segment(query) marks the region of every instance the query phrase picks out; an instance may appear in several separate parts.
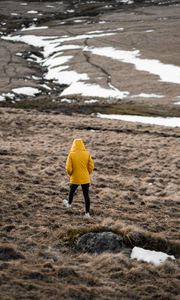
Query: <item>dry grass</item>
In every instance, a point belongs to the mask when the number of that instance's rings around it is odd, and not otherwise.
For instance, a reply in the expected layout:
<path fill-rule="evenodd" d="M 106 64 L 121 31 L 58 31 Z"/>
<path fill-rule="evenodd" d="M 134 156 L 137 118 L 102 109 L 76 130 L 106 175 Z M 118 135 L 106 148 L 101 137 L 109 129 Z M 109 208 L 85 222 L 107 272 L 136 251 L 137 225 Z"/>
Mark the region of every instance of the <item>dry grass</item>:
<path fill-rule="evenodd" d="M 1 167 L 0 178 L 0 198 L 1 204 L 0 235 L 1 239 L 0 252 L 0 265 L 1 299 L 138 299 L 179 299 L 179 225 L 178 221 L 179 211 L 179 166 L 180 134 L 179 129 L 173 129 L 114 121 L 102 120 L 91 117 L 76 115 L 69 116 L 8 109 L 1 108 L 0 113 L 0 163 Z M 62 200 L 67 197 L 68 189 L 68 179 L 64 168 L 66 157 L 74 137 L 82 137 L 95 160 L 95 170 L 92 176 L 91 197 L 92 218 L 88 220 L 84 219 L 84 206 L 80 188 L 75 197 L 72 210 L 68 210 L 63 207 Z M 105 253 L 98 255 L 78 252 L 75 246 L 75 241 L 81 234 L 92 231 L 97 232 L 105 230 L 114 232 L 123 236 L 125 242 L 128 247 L 141 246 L 151 249 L 160 250 L 176 256 L 176 261 L 168 261 L 158 267 L 148 264 L 129 259 L 128 250 L 117 254 Z M 9 256 L 2 260 L 1 253 L 5 253 Z M 12 253 L 21 255 L 16 260 Z"/>

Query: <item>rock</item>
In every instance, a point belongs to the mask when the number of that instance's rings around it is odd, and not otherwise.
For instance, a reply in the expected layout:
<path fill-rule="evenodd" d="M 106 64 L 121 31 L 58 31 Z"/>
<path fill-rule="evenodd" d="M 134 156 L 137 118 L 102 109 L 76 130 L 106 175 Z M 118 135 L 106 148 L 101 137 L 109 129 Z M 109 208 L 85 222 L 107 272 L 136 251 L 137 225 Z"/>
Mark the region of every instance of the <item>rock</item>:
<path fill-rule="evenodd" d="M 117 252 L 121 251 L 124 245 L 123 244 L 123 238 L 120 236 L 111 232 L 104 232 L 94 233 L 90 232 L 90 233 L 85 234 L 80 237 L 77 242 L 77 249 L 79 250 L 86 251 L 92 253 L 100 253 L 105 251 L 112 252 Z"/>
<path fill-rule="evenodd" d="M 5 149 L 0 149 L 0 155 L 8 155 L 10 153 Z"/>
<path fill-rule="evenodd" d="M 7 245 L 0 245 L 0 260 L 6 261 L 10 260 L 23 259 L 25 258 L 24 255 L 12 247 Z"/>
<path fill-rule="evenodd" d="M 2 233 L 3 232 L 9 232 L 14 229 L 15 229 L 15 226 L 11 224 L 9 224 L 4 226 L 1 228 Z"/>

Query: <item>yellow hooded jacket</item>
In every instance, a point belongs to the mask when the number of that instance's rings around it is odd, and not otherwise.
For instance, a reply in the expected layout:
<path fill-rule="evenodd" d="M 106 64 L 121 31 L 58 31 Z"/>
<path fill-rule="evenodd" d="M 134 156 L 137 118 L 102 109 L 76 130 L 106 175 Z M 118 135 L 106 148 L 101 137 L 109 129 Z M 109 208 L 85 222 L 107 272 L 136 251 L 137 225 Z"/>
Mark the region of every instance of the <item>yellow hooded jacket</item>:
<path fill-rule="evenodd" d="M 68 174 L 70 177 L 70 183 L 75 184 L 85 184 L 90 183 L 90 175 L 94 168 L 94 164 L 90 154 L 86 149 L 82 139 L 75 139 L 73 142 L 71 149 L 67 158 L 66 165 L 66 170 Z"/>

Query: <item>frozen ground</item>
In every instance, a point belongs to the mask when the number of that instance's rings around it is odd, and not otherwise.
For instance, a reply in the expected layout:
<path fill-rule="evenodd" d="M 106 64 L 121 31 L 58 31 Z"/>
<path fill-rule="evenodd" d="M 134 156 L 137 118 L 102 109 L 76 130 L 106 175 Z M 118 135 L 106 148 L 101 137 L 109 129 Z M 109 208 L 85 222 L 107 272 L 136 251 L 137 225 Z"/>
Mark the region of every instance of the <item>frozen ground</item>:
<path fill-rule="evenodd" d="M 7 100 L 7 105 L 16 105 L 16 99 L 22 101 L 22 108 L 24 104 L 22 100 L 29 100 L 29 108 L 34 104 L 34 99 L 39 99 L 50 106 L 58 110 L 64 109 L 63 102 L 58 101 L 65 97 L 75 104 L 85 104 L 85 101 L 97 101 L 100 105 L 106 103 L 116 105 L 117 109 L 113 109 L 116 114 L 120 110 L 119 105 L 134 105 L 137 114 L 143 114 L 135 107 L 141 105 L 147 114 L 159 114 L 167 116 L 180 116 L 179 102 L 180 92 L 179 37 L 179 16 L 180 6 L 176 4 L 170 6 L 131 7 L 127 9 L 120 9 L 90 18 L 85 16 L 66 19 L 62 21 L 55 19 L 41 21 L 39 25 L 32 19 L 32 23 L 17 30 L 13 33 L 2 37 L 0 49 L 1 53 L 1 74 L 0 95 L 1 105 L 5 105 L 3 100 Z M 33 100 L 28 91 L 26 95 L 19 97 L 16 88 L 33 87 L 40 91 Z M 41 5 L 43 11 L 38 12 L 43 14 L 48 5 Z M 65 110 L 73 111 L 75 106 L 71 105 Z M 87 108 L 92 112 L 94 107 Z M 30 8 L 25 7 L 28 12 Z"/>

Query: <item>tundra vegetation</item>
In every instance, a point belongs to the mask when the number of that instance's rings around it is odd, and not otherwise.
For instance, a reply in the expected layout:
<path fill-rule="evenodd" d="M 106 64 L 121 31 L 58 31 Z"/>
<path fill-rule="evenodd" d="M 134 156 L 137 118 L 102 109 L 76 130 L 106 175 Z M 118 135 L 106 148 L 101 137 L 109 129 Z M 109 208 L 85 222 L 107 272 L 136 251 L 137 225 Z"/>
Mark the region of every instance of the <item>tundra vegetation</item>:
<path fill-rule="evenodd" d="M 32 26 L 42 27 L 36 32 L 37 36 L 75 36 L 92 31 L 125 28 L 116 35 L 78 41 L 73 45 L 98 48 L 109 45 L 126 50 L 136 47 L 141 50 L 142 58 L 157 59 L 167 65 L 179 66 L 179 1 L 137 1 L 123 1 L 23 1 L 0 1 L 1 14 L 0 31 L 0 129 L 0 300 L 28 299 L 68 299 L 79 300 L 144 299 L 179 300 L 180 260 L 179 224 L 180 184 L 180 129 L 168 127 L 97 118 L 96 113 L 147 115 L 180 117 L 179 83 L 162 82 L 159 77 L 144 71 L 139 72 L 130 64 L 112 60 L 89 52 L 83 52 L 76 49 L 65 50 L 74 57 L 69 65 L 69 70 L 86 71 L 93 80 L 98 79 L 104 88 L 113 85 L 124 91 L 128 90 L 136 98 L 118 99 L 96 98 L 98 102 L 90 102 L 95 98 L 78 95 L 70 95 L 66 98 L 60 95 L 68 86 L 44 79 L 47 69 L 36 62 L 27 60 L 34 55 L 43 60 L 42 49 L 20 42 L 10 41 L 3 37 L 22 35 L 27 35 L 26 29 Z M 90 193 L 92 218 L 84 219 L 84 205 L 83 196 L 80 190 L 75 195 L 72 208 L 68 209 L 62 205 L 69 191 L 69 179 L 65 171 L 66 158 L 74 138 L 82 138 L 94 159 L 95 169 L 92 175 Z M 117 251 L 107 250 L 102 252 L 79 244 L 95 234 L 106 237 L 115 237 L 123 247 Z M 157 265 L 130 258 L 133 247 L 163 252 L 175 257 Z M 18 95 L 12 92 L 15 88 L 27 86 L 27 82 L 29 87 L 40 89 L 42 93 L 35 96 Z M 164 98 L 153 97 L 153 93 Z M 108 248 L 106 243 L 101 250 Z M 70 41 L 62 45 L 69 46 Z M 43 25 L 48 27 L 44 32 Z M 81 23 L 74 22 L 80 19 Z"/>

